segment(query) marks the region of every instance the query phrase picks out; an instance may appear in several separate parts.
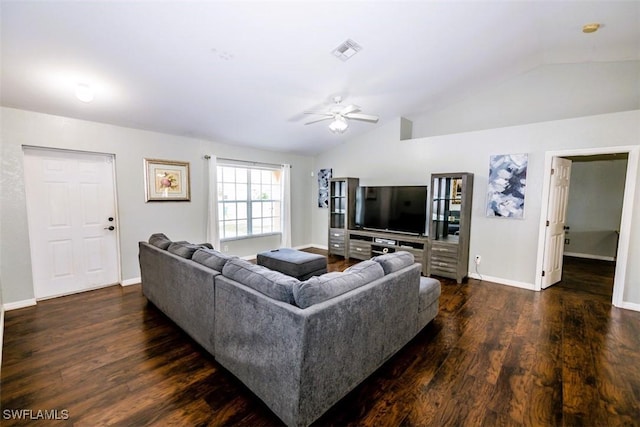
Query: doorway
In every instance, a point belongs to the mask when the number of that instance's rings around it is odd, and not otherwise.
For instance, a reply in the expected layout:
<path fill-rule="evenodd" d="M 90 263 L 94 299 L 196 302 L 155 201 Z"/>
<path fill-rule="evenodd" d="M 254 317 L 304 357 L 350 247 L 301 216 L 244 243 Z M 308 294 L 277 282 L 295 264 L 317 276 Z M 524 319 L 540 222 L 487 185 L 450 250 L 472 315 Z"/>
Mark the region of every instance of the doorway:
<path fill-rule="evenodd" d="M 621 306 L 624 293 L 624 286 L 626 279 L 626 267 L 628 260 L 627 256 L 629 243 L 633 200 L 637 178 L 637 166 L 639 151 L 637 146 L 630 147 L 615 147 L 595 149 L 570 150 L 551 152 L 546 152 L 545 170 L 541 211 L 538 253 L 536 272 L 535 290 L 541 290 L 544 282 L 544 264 L 546 248 L 545 244 L 547 233 L 547 219 L 549 214 L 554 208 L 550 199 L 552 183 L 552 164 L 556 158 L 571 158 L 575 156 L 608 156 L 614 154 L 620 154 L 628 156 L 622 205 L 622 213 L 620 221 L 619 234 L 615 256 L 616 261 L 612 300 L 613 305 Z"/>
<path fill-rule="evenodd" d="M 119 283 L 119 262 L 115 186 L 114 155 L 27 147 L 23 147 L 25 184 L 34 294 L 37 300 L 61 296 Z"/>
<path fill-rule="evenodd" d="M 612 297 L 617 247 L 621 218 L 628 158 L 628 153 L 566 157 L 572 162 L 571 181 L 567 207 L 567 225 L 564 240 L 564 259 L 562 279 L 558 286 L 568 289 L 587 292 L 610 301 Z"/>

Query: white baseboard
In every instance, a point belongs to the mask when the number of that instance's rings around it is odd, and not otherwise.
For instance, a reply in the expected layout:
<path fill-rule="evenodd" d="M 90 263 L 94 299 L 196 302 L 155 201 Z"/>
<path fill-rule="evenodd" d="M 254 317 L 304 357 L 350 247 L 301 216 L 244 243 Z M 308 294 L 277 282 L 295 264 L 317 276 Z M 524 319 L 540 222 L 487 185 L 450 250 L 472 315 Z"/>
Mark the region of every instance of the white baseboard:
<path fill-rule="evenodd" d="M 294 249 L 298 249 L 299 250 L 308 248 L 312 248 L 324 250 L 328 250 L 328 246 L 315 244 L 305 244 L 307 245 L 303 245 L 295 247 Z"/>
<path fill-rule="evenodd" d="M 640 312 L 640 304 L 636 303 L 626 302 L 622 302 L 622 305 L 619 307 L 621 308 L 630 310 Z"/>
<path fill-rule="evenodd" d="M 30 299 L 9 303 L 5 303 L 3 306 L 5 311 L 9 311 L 17 309 L 19 309 L 31 306 L 35 306 L 37 303 L 35 298 L 31 299 Z"/>
<path fill-rule="evenodd" d="M 61 297 L 73 295 L 82 293 L 96 290 L 106 288 L 113 286 L 116 286 L 120 283 L 116 283 L 110 284 L 103 284 L 89 287 L 79 290 L 72 291 L 56 294 L 36 299 L 39 301 L 44 301 Z"/>
<path fill-rule="evenodd" d="M 597 260 L 610 261 L 615 261 L 615 258 L 610 256 L 602 256 L 590 254 L 577 253 L 569 252 L 564 252 L 564 256 L 574 257 L 578 258 L 589 259 Z"/>
<path fill-rule="evenodd" d="M 141 277 L 137 277 L 130 279 L 122 280 L 120 284 L 123 287 L 139 284 L 141 283 Z"/>
<path fill-rule="evenodd" d="M 468 272 L 468 276 L 472 278 L 484 281 L 487 281 L 499 284 L 525 289 L 533 291 L 535 289 L 534 284 L 496 277 L 475 273 Z"/>

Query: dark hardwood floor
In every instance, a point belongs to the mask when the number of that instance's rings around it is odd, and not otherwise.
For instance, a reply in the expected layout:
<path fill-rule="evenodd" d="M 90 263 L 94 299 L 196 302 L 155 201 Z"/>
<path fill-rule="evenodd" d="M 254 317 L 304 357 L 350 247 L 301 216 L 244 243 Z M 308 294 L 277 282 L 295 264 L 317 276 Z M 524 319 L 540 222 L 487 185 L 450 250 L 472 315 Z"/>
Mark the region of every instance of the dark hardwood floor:
<path fill-rule="evenodd" d="M 563 273 L 561 282 L 557 286 L 564 289 L 574 291 L 580 293 L 587 293 L 596 298 L 600 296 L 602 302 L 612 302 L 615 263 L 610 261 L 595 260 L 572 257 L 564 257 L 563 262 Z"/>
<path fill-rule="evenodd" d="M 580 266 L 572 271 L 569 264 L 563 283 L 540 293 L 474 280 L 460 285 L 444 279 L 440 314 L 403 349 L 317 421 L 316 425 L 343 426 L 492 426 L 501 425 L 554 426 L 640 426 L 640 313 L 611 307 L 611 295 L 604 297 L 601 283 L 611 281 L 606 266 Z M 1 380 L 2 425 L 63 425 L 86 426 L 111 425 L 238 425 L 242 426 L 281 425 L 280 421 L 247 389 L 142 296 L 139 284 L 124 288 L 117 286 L 42 302 L 35 307 L 6 312 Z M 68 413 L 68 420 L 54 421 L 10 420 L 7 410 L 58 411 L 58 416 Z M 330 269 L 341 270 L 349 265 L 345 260 L 330 257 Z"/>

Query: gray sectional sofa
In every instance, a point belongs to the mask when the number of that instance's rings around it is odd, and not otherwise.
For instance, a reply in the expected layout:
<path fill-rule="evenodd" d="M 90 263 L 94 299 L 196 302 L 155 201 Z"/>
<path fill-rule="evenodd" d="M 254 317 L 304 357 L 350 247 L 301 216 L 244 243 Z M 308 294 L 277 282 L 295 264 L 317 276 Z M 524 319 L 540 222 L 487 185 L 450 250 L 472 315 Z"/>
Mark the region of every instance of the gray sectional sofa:
<path fill-rule="evenodd" d="M 438 281 L 420 276 L 420 267 L 409 252 L 396 252 L 361 262 L 342 272 L 328 273 L 302 281 L 234 257 L 229 257 L 212 249 L 183 242 L 173 243 L 163 235 L 154 235 L 148 242 L 139 242 L 143 294 L 248 387 L 288 426 L 305 426 L 310 424 L 371 374 L 418 333 L 438 312 L 440 285 Z"/>

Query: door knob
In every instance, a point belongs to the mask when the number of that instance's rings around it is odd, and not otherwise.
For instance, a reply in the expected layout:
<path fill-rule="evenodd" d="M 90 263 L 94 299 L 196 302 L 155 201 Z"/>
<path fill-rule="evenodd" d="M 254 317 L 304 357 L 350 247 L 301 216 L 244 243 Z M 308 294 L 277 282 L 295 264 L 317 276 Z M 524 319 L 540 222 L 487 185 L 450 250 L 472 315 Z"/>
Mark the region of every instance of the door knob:
<path fill-rule="evenodd" d="M 103 229 L 112 231 L 116 228 L 113 226 L 108 226 L 110 227 L 106 227 Z"/>
<path fill-rule="evenodd" d="M 113 217 L 109 217 L 108 220 L 109 221 L 111 222 L 115 220 L 114 219 Z"/>

